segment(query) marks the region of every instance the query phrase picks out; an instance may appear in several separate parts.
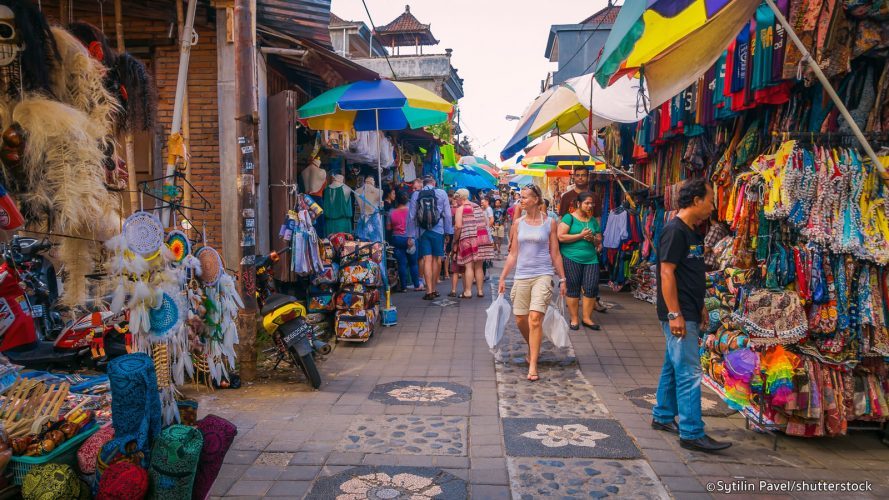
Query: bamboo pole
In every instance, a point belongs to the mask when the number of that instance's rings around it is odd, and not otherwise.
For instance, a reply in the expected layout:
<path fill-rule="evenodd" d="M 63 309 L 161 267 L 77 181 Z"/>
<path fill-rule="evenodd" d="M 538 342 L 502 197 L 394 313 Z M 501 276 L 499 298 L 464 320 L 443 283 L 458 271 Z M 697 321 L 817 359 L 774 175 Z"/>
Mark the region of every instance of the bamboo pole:
<path fill-rule="evenodd" d="M 885 185 L 889 188 L 889 174 L 884 167 L 873 149 L 852 117 L 826 76 L 811 55 L 773 0 L 765 0 L 788 35 L 802 54 L 803 58 L 807 63 L 814 73 L 861 145 L 865 152 L 876 168 L 880 178 Z"/>
<path fill-rule="evenodd" d="M 130 209 L 131 213 L 135 212 L 138 208 L 137 176 L 135 160 L 135 141 L 133 132 L 129 130 L 125 130 L 125 153 L 128 170 L 128 185 Z M 117 50 L 120 55 L 126 51 L 125 46 L 123 26 L 122 5 L 121 0 L 114 0 L 115 29 Z"/>
<path fill-rule="evenodd" d="M 183 94 L 182 125 L 182 135 L 186 150 L 190 151 L 190 127 L 189 106 L 188 89 L 186 85 Z M 185 179 L 187 181 L 183 187 L 183 206 L 190 207 L 192 194 L 191 185 L 192 176 L 190 159 L 185 157 Z M 176 10 L 179 36 L 181 39 L 184 28 L 185 16 L 182 1 L 176 0 Z M 184 208 L 185 218 L 191 223 L 191 212 L 190 208 Z"/>

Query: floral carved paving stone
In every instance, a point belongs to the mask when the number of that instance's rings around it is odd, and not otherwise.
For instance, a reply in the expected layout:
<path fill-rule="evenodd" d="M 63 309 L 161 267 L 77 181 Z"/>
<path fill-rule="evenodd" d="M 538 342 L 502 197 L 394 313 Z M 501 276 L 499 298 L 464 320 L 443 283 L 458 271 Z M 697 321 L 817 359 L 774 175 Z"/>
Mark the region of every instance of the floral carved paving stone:
<path fill-rule="evenodd" d="M 445 406 L 468 401 L 471 396 L 471 388 L 459 384 L 446 382 L 402 381 L 377 385 L 369 395 L 369 399 L 390 405 L 439 406 Z"/>
<path fill-rule="evenodd" d="M 716 395 L 706 391 L 702 391 L 701 397 L 702 415 L 709 417 L 727 417 L 738 412 L 730 407 L 720 398 Z M 658 389 L 649 387 L 645 387 L 631 390 L 624 393 L 634 405 L 641 408 L 648 409 L 652 409 L 657 403 L 656 394 Z"/>
<path fill-rule="evenodd" d="M 444 416 L 402 416 L 382 415 L 362 417 L 352 423 L 338 445 L 338 450 L 348 452 L 388 454 L 466 456 L 467 421 L 466 417 Z"/>
<path fill-rule="evenodd" d="M 503 426 L 507 455 L 512 456 L 541 457 L 633 458 L 639 458 L 642 454 L 617 421 L 608 419 L 568 419 L 540 418 L 503 418 Z"/>
<path fill-rule="evenodd" d="M 369 467 L 364 466 L 352 468 L 318 480 L 306 498 L 314 500 L 328 499 L 345 500 L 374 500 L 409 499 L 416 500 L 435 499 L 462 500 L 469 497 L 466 482 L 453 475 L 438 469 L 431 468 L 388 466 Z"/>
<path fill-rule="evenodd" d="M 527 500 L 550 497 L 561 498 L 627 498 L 657 500 L 670 498 L 662 484 L 646 460 L 582 459 L 574 458 L 554 459 L 536 458 L 508 458 L 507 463 L 510 479 L 510 485 L 514 499 Z"/>

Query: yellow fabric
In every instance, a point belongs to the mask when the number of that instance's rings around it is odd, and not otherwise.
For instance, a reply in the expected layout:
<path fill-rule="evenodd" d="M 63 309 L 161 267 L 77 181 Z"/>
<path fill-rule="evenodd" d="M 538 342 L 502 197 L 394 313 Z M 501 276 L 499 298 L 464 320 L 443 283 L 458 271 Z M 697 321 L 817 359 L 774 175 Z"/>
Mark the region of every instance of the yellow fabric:
<path fill-rule="evenodd" d="M 186 153 L 184 139 L 182 135 L 178 133 L 173 133 L 168 140 L 168 158 L 167 163 L 170 165 L 174 165 L 178 158 L 186 158 Z"/>
<path fill-rule="evenodd" d="M 673 18 L 666 18 L 651 9 L 647 9 L 642 16 L 645 28 L 644 32 L 625 61 L 625 67 L 638 67 L 656 57 L 672 45 L 680 41 L 700 28 L 707 20 L 706 8 L 704 0 L 697 0 Z"/>
<path fill-rule="evenodd" d="M 404 82 L 394 81 L 392 83 L 401 91 L 408 100 L 408 104 L 412 107 L 438 111 L 446 113 L 451 113 L 453 109 L 452 105 L 434 93 L 420 86 Z"/>

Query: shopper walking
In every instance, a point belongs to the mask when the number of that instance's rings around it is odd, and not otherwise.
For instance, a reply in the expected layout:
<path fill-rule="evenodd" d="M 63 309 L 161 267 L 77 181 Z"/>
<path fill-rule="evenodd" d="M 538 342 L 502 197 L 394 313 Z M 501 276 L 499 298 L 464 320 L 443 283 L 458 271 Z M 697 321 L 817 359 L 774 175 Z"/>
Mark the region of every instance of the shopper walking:
<path fill-rule="evenodd" d="M 492 234 L 495 248 L 495 252 L 498 259 L 502 257 L 502 246 L 505 233 L 504 220 L 506 214 L 501 198 L 494 201 L 493 216 Z"/>
<path fill-rule="evenodd" d="M 704 303 L 706 284 L 703 240 L 692 228 L 707 220 L 714 209 L 714 196 L 712 188 L 703 178 L 684 182 L 679 192 L 678 215 L 664 226 L 658 245 L 657 315 L 661 322 L 666 341 L 665 358 L 657 392 L 657 404 L 653 410 L 652 425 L 654 429 L 678 434 L 682 448 L 706 452 L 713 452 L 730 447 L 732 443 L 716 441 L 705 434 L 701 411 L 701 368 L 699 352 L 700 332 L 708 321 Z M 678 416 L 678 425 L 673 419 Z"/>
<path fill-rule="evenodd" d="M 426 292 L 422 299 L 432 300 L 439 296 L 436 288 L 438 284 L 444 252 L 444 245 L 445 235 L 453 234 L 453 222 L 449 208 L 447 194 L 442 190 L 436 188 L 436 181 L 431 175 L 423 178 L 423 188 L 419 191 L 413 193 L 409 202 L 407 230 L 406 234 L 417 240 L 419 258 L 421 262 L 422 272 L 425 279 Z"/>
<path fill-rule="evenodd" d="M 552 297 L 552 282 L 554 271 L 559 277 L 559 292 L 563 297 L 566 293 L 565 274 L 557 236 L 556 225 L 542 210 L 542 193 L 536 185 L 529 185 L 521 191 L 521 201 L 525 215 L 516 221 L 510 234 L 510 245 L 509 254 L 499 280 L 499 293 L 504 293 L 506 288 L 505 279 L 515 269 L 514 282 L 510 294 L 518 328 L 529 347 L 527 379 L 532 382 L 539 380 L 538 370 L 537 366 L 543 334 L 542 327 L 543 320 Z"/>
<path fill-rule="evenodd" d="M 578 330 L 581 323 L 586 327 L 593 330 L 599 330 L 600 326 L 593 321 L 592 316 L 598 297 L 599 265 L 598 254 L 601 248 L 601 233 L 598 221 L 593 215 L 593 192 L 584 192 L 579 195 L 573 211 L 564 215 L 559 223 L 557 231 L 567 279 L 567 297 L 566 302 L 570 316 L 569 329 Z M 581 292 L 583 293 L 582 312 L 580 320 L 579 315 Z"/>
<path fill-rule="evenodd" d="M 472 286 L 475 282 L 478 297 L 484 297 L 484 274 L 483 265 L 485 260 L 492 259 L 494 255 L 493 242 L 488 231 L 487 216 L 480 206 L 468 200 L 470 191 L 464 189 L 458 189 L 455 195 L 458 205 L 454 222 L 455 260 L 458 265 L 463 267 L 463 291 L 460 298 L 467 299 L 472 298 Z"/>
<path fill-rule="evenodd" d="M 409 217 L 408 203 L 409 199 L 407 193 L 398 190 L 395 195 L 395 207 L 390 212 L 388 229 L 391 233 L 390 243 L 392 244 L 397 262 L 400 281 L 400 287 L 398 291 L 403 292 L 409 289 L 412 290 L 420 288 L 418 260 L 416 242 L 413 238 L 408 237 L 407 230 L 407 221 Z"/>

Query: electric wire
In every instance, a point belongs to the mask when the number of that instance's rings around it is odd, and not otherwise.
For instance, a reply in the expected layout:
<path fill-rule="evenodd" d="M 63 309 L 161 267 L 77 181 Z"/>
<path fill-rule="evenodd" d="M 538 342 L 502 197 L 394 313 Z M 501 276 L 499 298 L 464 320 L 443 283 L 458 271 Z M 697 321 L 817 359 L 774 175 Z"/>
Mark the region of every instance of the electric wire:
<path fill-rule="evenodd" d="M 398 80 L 398 78 L 393 67 L 392 66 L 388 56 L 388 52 L 384 47 L 383 53 L 393 77 L 393 80 Z M 362 3 L 366 12 L 372 28 L 374 33 L 376 32 L 376 27 L 373 20 L 366 2 L 365 0 L 362 0 Z M 372 54 L 372 41 L 369 50 Z"/>

